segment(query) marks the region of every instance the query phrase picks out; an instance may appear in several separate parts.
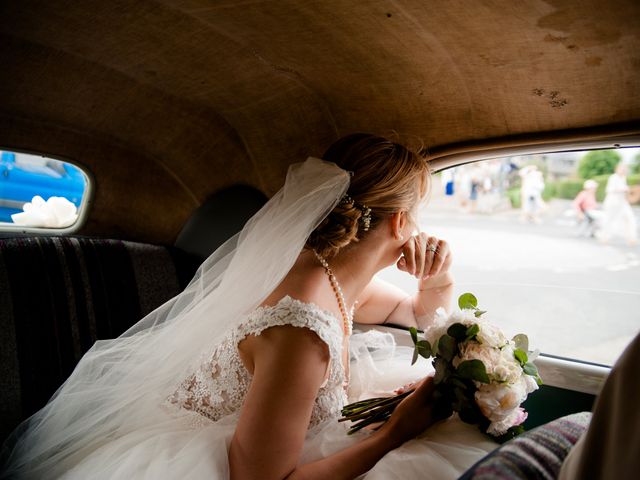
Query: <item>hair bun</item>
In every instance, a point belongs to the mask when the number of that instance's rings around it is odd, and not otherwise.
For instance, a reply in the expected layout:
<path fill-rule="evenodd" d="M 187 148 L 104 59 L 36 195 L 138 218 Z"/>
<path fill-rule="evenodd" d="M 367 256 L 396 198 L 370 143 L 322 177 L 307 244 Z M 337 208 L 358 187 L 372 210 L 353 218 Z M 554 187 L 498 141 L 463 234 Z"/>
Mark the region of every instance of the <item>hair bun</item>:
<path fill-rule="evenodd" d="M 350 243 L 358 240 L 357 236 L 362 212 L 354 203 L 340 203 L 332 211 L 321 223 L 310 236 L 307 242 L 307 247 L 314 249 L 317 253 L 326 258 L 332 257 L 342 248 Z"/>

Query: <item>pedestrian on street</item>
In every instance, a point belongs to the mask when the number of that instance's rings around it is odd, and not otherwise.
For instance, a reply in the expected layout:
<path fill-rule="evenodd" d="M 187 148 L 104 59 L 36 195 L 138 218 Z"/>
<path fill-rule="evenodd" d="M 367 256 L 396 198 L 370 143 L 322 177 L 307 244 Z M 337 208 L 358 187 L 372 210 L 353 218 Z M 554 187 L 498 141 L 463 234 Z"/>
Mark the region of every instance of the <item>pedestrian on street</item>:
<path fill-rule="evenodd" d="M 636 219 L 627 198 L 629 190 L 627 183 L 627 166 L 621 162 L 616 166 L 615 173 L 610 176 L 607 183 L 605 199 L 603 203 L 603 211 L 604 213 L 603 224 L 599 237 L 602 242 L 608 242 L 612 237 L 620 236 L 624 238 L 630 246 L 637 244 L 638 239 Z"/>
<path fill-rule="evenodd" d="M 596 181 L 589 179 L 584 182 L 583 189 L 576 197 L 573 202 L 579 222 L 581 233 L 590 237 L 596 237 L 597 221 L 601 213 L 597 209 L 596 191 L 598 186 Z"/>

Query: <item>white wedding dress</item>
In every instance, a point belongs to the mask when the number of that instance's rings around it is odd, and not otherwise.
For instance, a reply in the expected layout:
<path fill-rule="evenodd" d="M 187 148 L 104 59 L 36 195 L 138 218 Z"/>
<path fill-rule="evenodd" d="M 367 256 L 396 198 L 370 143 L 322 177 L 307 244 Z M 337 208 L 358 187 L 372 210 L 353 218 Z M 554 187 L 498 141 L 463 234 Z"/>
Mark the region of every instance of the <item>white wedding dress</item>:
<path fill-rule="evenodd" d="M 273 306 L 257 308 L 241 323 L 191 375 L 179 382 L 175 392 L 156 408 L 164 412 L 155 416 L 164 420 L 146 428 L 109 438 L 62 477 L 70 479 L 223 479 L 228 478 L 227 450 L 251 377 L 239 358 L 237 344 L 248 335 L 258 335 L 268 328 L 281 325 L 291 325 L 312 330 L 327 344 L 330 354 L 329 374 L 315 401 L 302 458 L 303 463 L 321 458 L 359 441 L 367 432 L 346 436 L 348 425 L 336 421 L 347 398 L 343 361 L 341 323 L 330 313 L 313 304 L 305 303 L 286 296 Z M 437 479 L 455 478 L 496 445 L 473 428 L 454 418 L 433 427 L 418 439 L 409 442 L 386 456 L 365 476 L 369 479 L 408 478 L 412 475 Z M 405 372 L 409 371 L 409 356 L 397 354 L 395 362 L 385 352 L 385 361 L 376 365 L 374 356 L 354 362 L 356 376 L 360 379 L 359 386 L 363 387 L 362 377 L 370 377 L 371 372 L 357 372 L 358 365 L 378 371 L 382 383 L 399 385 L 410 379 Z M 364 391 L 352 392 L 352 398 L 363 397 Z M 414 378 L 425 375 L 425 369 L 413 373 Z"/>

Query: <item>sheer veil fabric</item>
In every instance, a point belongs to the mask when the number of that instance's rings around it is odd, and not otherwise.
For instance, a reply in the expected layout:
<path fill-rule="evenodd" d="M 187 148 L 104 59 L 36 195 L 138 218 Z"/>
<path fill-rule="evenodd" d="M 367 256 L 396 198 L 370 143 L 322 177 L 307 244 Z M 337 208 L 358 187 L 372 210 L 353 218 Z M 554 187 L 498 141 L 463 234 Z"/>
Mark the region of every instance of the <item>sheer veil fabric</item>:
<path fill-rule="evenodd" d="M 314 158 L 290 166 L 284 187 L 245 225 L 241 232 L 226 242 L 204 262 L 184 292 L 169 301 L 148 315 L 117 339 L 98 341 L 83 357 L 70 377 L 58 390 L 45 407 L 23 423 L 5 443 L 3 474 L 13 478 L 58 478 L 71 470 L 89 455 L 101 449 L 113 439 L 130 436 L 134 442 L 143 442 L 145 435 L 152 435 L 167 418 L 160 407 L 166 399 L 202 360 L 212 353 L 231 329 L 236 328 L 248 314 L 258 306 L 281 281 L 293 265 L 309 235 L 334 207 L 348 188 L 350 175 L 335 164 Z M 154 462 L 161 470 L 163 461 Z"/>

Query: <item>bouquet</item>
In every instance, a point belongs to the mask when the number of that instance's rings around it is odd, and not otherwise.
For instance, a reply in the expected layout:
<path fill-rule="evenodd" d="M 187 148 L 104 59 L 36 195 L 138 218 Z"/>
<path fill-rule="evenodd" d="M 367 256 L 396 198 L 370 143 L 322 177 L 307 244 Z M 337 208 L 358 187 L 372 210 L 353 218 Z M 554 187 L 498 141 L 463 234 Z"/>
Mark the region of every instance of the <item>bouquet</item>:
<path fill-rule="evenodd" d="M 486 312 L 478 309 L 476 296 L 466 292 L 458 300 L 459 310 L 446 317 L 444 310 L 439 309 L 434 325 L 426 330 L 424 339 L 419 339 L 417 330 L 412 327 L 410 331 L 414 346 L 412 365 L 420 355 L 425 358 L 433 358 L 435 391 L 434 395 L 436 416 L 446 418 L 455 410 L 463 422 L 478 425 L 482 431 L 500 440 L 506 440 L 524 431 L 522 424 L 527 417 L 525 410 L 520 406 L 531 392 L 537 390 L 542 381 L 533 362 L 538 353 L 529 351 L 527 335 L 519 334 L 509 340 L 500 329 L 481 318 Z M 356 422 L 350 428 L 349 435 L 370 424 L 386 421 L 400 401 L 414 390 L 409 390 L 393 397 L 368 399 L 345 406 L 340 421 L 350 420 Z"/>

